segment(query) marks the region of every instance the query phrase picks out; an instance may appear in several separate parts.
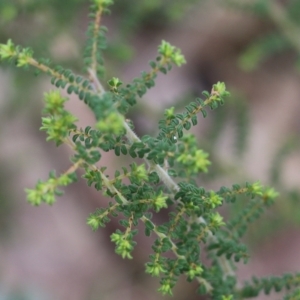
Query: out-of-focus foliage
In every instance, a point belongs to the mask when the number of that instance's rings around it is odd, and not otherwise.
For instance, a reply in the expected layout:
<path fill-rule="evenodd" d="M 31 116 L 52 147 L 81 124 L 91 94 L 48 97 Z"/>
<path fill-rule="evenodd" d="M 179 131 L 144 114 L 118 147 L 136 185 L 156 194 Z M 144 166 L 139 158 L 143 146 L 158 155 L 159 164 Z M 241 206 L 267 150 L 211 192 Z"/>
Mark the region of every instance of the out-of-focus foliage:
<path fill-rule="evenodd" d="M 269 30 L 263 33 L 254 40 L 251 44 L 247 46 L 244 52 L 240 57 L 239 62 L 242 69 L 249 71 L 257 69 L 263 61 L 267 60 L 270 57 L 288 50 L 292 50 L 297 53 L 297 66 L 299 66 L 300 56 L 300 44 L 299 40 L 300 28 L 300 2 L 296 0 L 285 1 L 281 4 L 280 1 L 268 0 L 242 1 L 234 0 L 228 0 L 222 3 L 228 4 L 230 8 L 241 10 L 245 13 L 250 13 L 256 16 L 262 20 L 270 23 Z"/>
<path fill-rule="evenodd" d="M 131 1 L 130 0 L 115 0 L 116 8 L 116 12 L 120 13 L 124 16 L 121 21 L 122 26 L 121 26 L 123 34 L 138 30 L 142 26 L 148 26 L 146 25 L 162 27 L 166 26 L 166 24 L 175 22 L 184 17 L 186 13 L 196 5 L 204 0 L 176 0 L 178 1 L 170 0 L 163 0 L 165 1 L 157 0 Z"/>

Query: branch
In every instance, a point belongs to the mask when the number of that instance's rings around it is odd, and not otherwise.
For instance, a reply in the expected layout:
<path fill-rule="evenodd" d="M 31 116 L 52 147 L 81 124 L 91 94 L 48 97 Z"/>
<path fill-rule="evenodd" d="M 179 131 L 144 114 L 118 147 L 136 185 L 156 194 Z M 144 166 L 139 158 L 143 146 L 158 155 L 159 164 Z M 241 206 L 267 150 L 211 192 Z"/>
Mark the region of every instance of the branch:
<path fill-rule="evenodd" d="M 158 164 L 154 164 L 150 162 L 145 158 L 144 159 L 148 165 L 153 167 L 156 172 L 165 185 L 174 193 L 179 192 L 180 188 L 173 180 L 169 175 L 166 170 L 159 165 Z M 224 255 L 217 258 L 222 269 L 224 274 L 224 277 L 229 276 L 234 276 L 234 272 L 229 262 Z M 136 134 L 129 126 L 125 119 L 123 124 L 126 131 L 126 136 L 128 140 L 132 143 L 137 142 L 141 142 L 140 138 Z M 103 86 L 99 80 L 96 76 L 92 69 L 88 69 L 89 74 L 94 84 L 93 88 L 97 91 L 98 89 L 101 93 L 105 93 Z M 212 243 L 217 242 L 217 238 L 213 234 L 211 231 L 208 231 L 208 241 Z M 198 222 L 206 224 L 206 220 L 202 217 L 198 217 Z"/>

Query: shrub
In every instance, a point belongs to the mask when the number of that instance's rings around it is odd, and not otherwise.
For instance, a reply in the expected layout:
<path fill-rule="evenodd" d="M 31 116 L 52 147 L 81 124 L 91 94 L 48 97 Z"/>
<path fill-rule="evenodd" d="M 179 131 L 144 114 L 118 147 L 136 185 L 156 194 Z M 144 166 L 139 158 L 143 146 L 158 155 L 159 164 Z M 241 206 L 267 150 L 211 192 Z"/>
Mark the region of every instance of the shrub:
<path fill-rule="evenodd" d="M 260 182 L 238 184 L 213 190 L 209 190 L 197 185 L 196 180 L 200 173 L 206 173 L 210 164 L 209 154 L 198 147 L 196 137 L 188 131 L 198 123 L 198 115 L 207 116 L 207 109 L 213 110 L 221 107 L 229 95 L 224 82 L 219 82 L 213 85 L 211 91 L 203 91 L 203 96 L 188 104 L 183 112 L 175 112 L 174 107 L 166 109 L 158 125 L 159 131 L 157 136 L 146 135 L 139 138 L 134 131 L 134 125 L 126 116 L 128 112 L 147 91 L 155 85 L 155 79 L 159 73 L 167 74 L 174 67 L 179 67 L 186 62 L 180 50 L 163 40 L 159 46 L 157 57 L 149 63 L 151 69 L 128 84 L 124 84 L 119 78 L 113 77 L 104 84 L 102 79 L 105 68 L 102 53 L 106 46 L 106 28 L 100 24 L 102 14 L 107 12 L 113 0 L 93 0 L 90 10 L 91 21 L 87 31 L 88 38 L 83 57 L 87 77 L 81 76 L 61 66 L 56 66 L 48 59 L 36 59 L 31 49 L 17 46 L 10 40 L 5 44 L 0 44 L 0 57 L 2 61 L 9 61 L 20 67 L 33 69 L 38 73 L 47 73 L 56 89 L 48 92 L 44 95 L 45 106 L 43 113 L 41 130 L 46 132 L 47 140 L 55 142 L 57 146 L 67 144 L 73 151 L 71 158 L 72 165 L 65 173 L 57 175 L 53 170 L 46 181 L 38 181 L 34 189 L 26 189 L 28 202 L 35 206 L 45 203 L 52 205 L 63 192 L 61 188 L 77 181 L 76 171 L 80 169 L 84 170 L 84 178 L 89 186 L 111 198 L 108 207 L 101 207 L 88 216 L 87 223 L 93 231 L 105 226 L 114 217 L 119 216 L 122 229 L 117 229 L 111 236 L 111 241 L 115 243 L 115 252 L 126 259 L 132 259 L 132 252 L 136 244 L 134 237 L 138 233 L 137 224 L 143 222 L 145 236 L 156 236 L 152 248 L 152 252 L 146 265 L 146 273 L 160 278 L 159 292 L 170 295 L 180 275 L 184 275 L 188 281 L 197 281 L 199 285 L 198 292 L 209 296 L 213 299 L 244 299 L 258 296 L 261 291 L 268 294 L 272 291 L 278 292 L 284 289 L 292 291 L 285 299 L 299 299 L 300 274 L 286 274 L 280 277 L 260 278 L 254 277 L 251 282 L 237 285 L 236 269 L 238 261 L 247 262 L 249 257 L 246 246 L 241 242 L 249 224 L 256 221 L 273 202 L 278 194 L 273 188 L 263 186 Z M 76 126 L 77 118 L 64 108 L 64 103 L 69 100 L 61 94 L 60 89 L 65 89 L 68 94 L 76 94 L 78 98 L 86 103 L 94 113 L 96 121 L 83 129 Z M 131 157 L 130 167 L 120 166 L 111 179 L 106 172 L 110 165 L 99 167 L 102 152 L 113 151 L 116 156 Z M 240 200 L 241 196 L 248 199 L 242 210 L 230 219 L 225 222 L 218 211 L 220 206 L 233 203 Z M 153 220 L 153 216 L 162 210 L 168 210 L 170 216 L 166 222 L 159 224 Z M 206 253 L 209 261 L 202 262 L 202 252 Z"/>

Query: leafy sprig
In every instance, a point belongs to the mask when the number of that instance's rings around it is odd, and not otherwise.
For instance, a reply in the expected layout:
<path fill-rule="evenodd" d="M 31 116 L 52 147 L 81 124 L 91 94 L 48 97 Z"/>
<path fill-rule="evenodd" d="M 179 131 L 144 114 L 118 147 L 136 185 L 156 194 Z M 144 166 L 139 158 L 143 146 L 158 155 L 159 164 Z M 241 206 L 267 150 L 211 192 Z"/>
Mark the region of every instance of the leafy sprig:
<path fill-rule="evenodd" d="M 103 26 L 100 26 L 101 22 L 101 18 L 103 13 L 109 13 L 108 7 L 113 4 L 113 0 L 97 0 L 99 1 L 94 1 L 90 7 L 90 13 L 89 15 L 92 20 L 88 27 L 87 34 L 88 38 L 84 53 L 84 61 L 86 68 L 91 68 L 99 77 L 103 76 L 104 70 L 103 62 L 103 58 L 101 54 L 101 51 L 106 48 L 106 39 L 105 35 L 107 28 Z"/>
<path fill-rule="evenodd" d="M 19 67 L 33 67 L 36 71 L 48 74 L 51 78 L 51 83 L 58 88 L 65 89 L 68 94 L 74 93 L 89 106 L 95 116 L 95 121 L 84 129 L 79 128 L 74 124 L 78 119 L 63 107 L 68 98 L 62 96 L 59 91 L 52 91 L 45 94 L 45 106 L 41 129 L 47 133 L 47 140 L 52 140 L 58 145 L 64 143 L 70 146 L 74 153 L 71 159 L 73 165 L 65 172 L 57 177 L 52 171 L 47 181 L 39 180 L 35 188 L 26 190 L 28 201 L 35 206 L 45 203 L 52 205 L 55 201 L 55 197 L 62 194 L 60 188 L 76 181 L 76 171 L 81 168 L 87 184 L 111 199 L 107 207 L 101 207 L 87 217 L 87 223 L 93 231 L 105 226 L 114 217 L 118 216 L 120 226 L 111 236 L 111 241 L 115 243 L 115 252 L 123 258 L 133 259 L 134 239 L 139 229 L 139 222 L 143 222 L 145 235 L 155 237 L 149 260 L 146 264 L 146 273 L 160 278 L 160 292 L 165 295 L 171 295 L 180 276 L 184 275 L 189 282 L 195 280 L 199 283 L 199 293 L 208 295 L 213 299 L 230 300 L 257 296 L 262 290 L 267 294 L 273 289 L 278 292 L 283 288 L 295 288 L 288 298 L 297 297 L 300 285 L 299 274 L 270 278 L 255 279 L 250 283 L 246 283 L 239 289 L 235 271 L 235 263 L 241 260 L 246 263 L 249 258 L 246 246 L 240 242 L 249 224 L 261 216 L 266 207 L 270 206 L 278 194 L 271 188 L 265 187 L 259 182 L 247 183 L 243 186 L 235 184 L 231 188 L 221 187 L 218 191 L 195 185 L 195 178 L 201 173 L 206 173 L 211 163 L 208 159 L 208 154 L 198 147 L 195 136 L 187 132 L 197 124 L 199 112 L 206 118 L 208 108 L 213 110 L 224 104 L 225 99 L 229 94 L 224 83 L 220 82 L 213 85 L 211 92 L 203 92 L 204 99 L 199 98 L 187 105 L 183 113 L 176 113 L 174 108 L 165 109 L 164 119 L 159 122 L 159 131 L 157 137 L 146 135 L 140 138 L 135 134 L 133 124 L 125 116 L 130 107 L 136 104 L 138 97 L 144 96 L 148 89 L 155 85 L 155 80 L 159 73 L 167 74 L 173 66 L 182 66 L 186 61 L 178 48 L 163 40 L 158 49 L 158 57 L 149 63 L 151 68 L 149 72 L 144 72 L 130 84 L 124 85 L 122 81 L 115 77 L 109 79 L 107 92 L 98 78 L 103 75 L 104 67 L 102 52 L 106 45 L 105 33 L 106 29 L 101 24 L 102 13 L 108 12 L 108 7 L 112 4 L 112 0 L 93 0 L 90 10 L 91 21 L 88 28 L 86 45 L 84 53 L 84 63 L 88 74 L 86 78 L 60 66 L 53 66 L 49 59 L 36 60 L 31 49 L 17 46 L 10 40 L 5 44 L 0 44 L 0 60 L 13 62 Z M 105 165 L 101 155 L 103 151 L 113 151 L 116 156 L 123 155 L 130 159 L 129 167 L 121 166 L 110 178 L 106 173 L 107 166 L 99 166 L 99 162 Z M 249 199 L 243 210 L 233 218 L 225 220 L 217 210 L 220 206 L 240 200 L 240 195 Z M 169 218 L 158 225 L 152 215 L 168 210 Z M 207 252 L 210 265 L 202 260 L 202 253 Z"/>

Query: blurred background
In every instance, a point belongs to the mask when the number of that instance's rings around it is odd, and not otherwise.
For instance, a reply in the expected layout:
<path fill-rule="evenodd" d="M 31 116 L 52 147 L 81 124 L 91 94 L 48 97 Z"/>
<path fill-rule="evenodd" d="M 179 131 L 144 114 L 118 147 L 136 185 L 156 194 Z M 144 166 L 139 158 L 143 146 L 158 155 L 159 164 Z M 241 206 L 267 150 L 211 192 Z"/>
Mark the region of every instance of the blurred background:
<path fill-rule="evenodd" d="M 157 83 L 127 116 L 134 121 L 138 135 L 157 133 L 158 121 L 163 115 L 163 109 L 174 105 L 178 111 L 218 81 L 224 81 L 231 94 L 223 107 L 209 114 L 206 120 L 199 118 L 199 124 L 193 131 L 198 137 L 200 147 L 210 153 L 212 163 L 209 173 L 199 178 L 199 184 L 205 187 L 218 189 L 223 185 L 260 180 L 263 184 L 273 186 L 281 194 L 275 205 L 250 227 L 245 241 L 250 247 L 251 259 L 247 266 L 242 265 L 238 272 L 240 283 L 255 276 L 279 275 L 285 272 L 300 271 L 300 141 L 300 0 L 233 0 L 115 0 L 111 15 L 103 18 L 102 24 L 108 27 L 108 48 L 104 53 L 107 71 L 105 81 L 113 76 L 118 77 L 127 84 L 144 70 L 149 70 L 148 61 L 156 57 L 157 47 L 163 39 L 179 47 L 185 56 L 188 63 L 180 68 L 174 68 L 167 76 L 159 75 Z M 40 132 L 43 93 L 52 89 L 49 78 L 1 64 L 0 77 L 0 300 L 54 299 L 67 300 L 163 299 L 156 291 L 159 282 L 144 273 L 144 266 L 149 254 L 150 242 L 140 233 L 132 262 L 123 260 L 115 254 L 109 237 L 118 227 L 118 221 L 114 220 L 104 229 L 94 232 L 85 224 L 87 216 L 97 208 L 107 204 L 108 200 L 85 184 L 84 179 L 66 189 L 65 194 L 52 206 L 31 207 L 26 201 L 24 189 L 33 187 L 39 178 L 45 180 L 54 168 L 58 174 L 69 168 L 69 149 L 63 146 L 56 148 L 54 144 L 46 143 L 44 132 Z M 16 44 L 33 47 L 36 58 L 50 57 L 52 61 L 81 74 L 83 67 L 82 56 L 88 19 L 88 1 L 84 0 L 12 0 L 0 0 L 0 43 L 4 43 L 11 37 Z M 79 126 L 94 125 L 93 115 L 83 103 L 71 97 L 67 107 L 80 119 Z M 187 283 L 184 278 L 175 289 L 173 299 L 202 299 L 195 293 L 196 285 Z M 242 199 L 235 206 L 227 209 L 226 216 L 234 215 L 247 201 Z M 103 161 L 114 169 L 119 168 L 112 155 L 106 154 Z M 258 299 L 276 299 L 272 296 Z"/>

